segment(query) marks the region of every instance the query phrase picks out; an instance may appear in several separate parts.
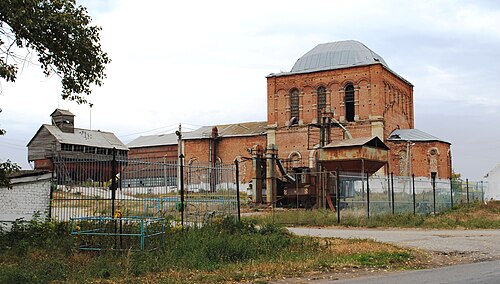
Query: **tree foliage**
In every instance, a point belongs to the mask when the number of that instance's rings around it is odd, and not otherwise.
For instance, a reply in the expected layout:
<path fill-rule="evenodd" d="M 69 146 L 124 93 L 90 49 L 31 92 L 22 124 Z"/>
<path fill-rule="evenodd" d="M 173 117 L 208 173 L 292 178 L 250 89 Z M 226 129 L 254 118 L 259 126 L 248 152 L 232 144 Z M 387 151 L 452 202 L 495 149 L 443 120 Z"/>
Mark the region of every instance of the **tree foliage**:
<path fill-rule="evenodd" d="M 75 0 L 0 0 L 0 77 L 11 82 L 15 82 L 20 63 L 26 62 L 26 57 L 18 54 L 19 49 L 26 49 L 30 52 L 35 52 L 45 75 L 58 74 L 61 78 L 63 99 L 73 100 L 79 103 L 86 103 L 85 95 L 90 95 L 92 85 L 102 85 L 105 74 L 105 67 L 110 61 L 107 54 L 101 49 L 99 32 L 102 28 L 91 25 L 91 19 L 85 7 L 77 6 Z"/>
<path fill-rule="evenodd" d="M 13 163 L 9 160 L 0 163 L 0 187 L 10 187 L 10 181 L 9 176 L 11 173 L 19 171 L 21 169 L 20 166 L 15 163 Z"/>

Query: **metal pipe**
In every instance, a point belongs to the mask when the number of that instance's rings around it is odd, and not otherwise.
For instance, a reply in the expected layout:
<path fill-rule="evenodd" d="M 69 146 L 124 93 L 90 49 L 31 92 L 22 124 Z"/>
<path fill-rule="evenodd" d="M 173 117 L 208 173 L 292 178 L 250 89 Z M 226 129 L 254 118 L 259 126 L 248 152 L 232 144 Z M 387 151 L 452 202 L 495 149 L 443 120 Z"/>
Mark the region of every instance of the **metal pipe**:
<path fill-rule="evenodd" d="M 395 213 L 395 208 L 394 191 L 394 179 L 392 171 L 390 175 L 391 183 L 391 201 L 392 215 L 396 214 Z"/>
<path fill-rule="evenodd" d="M 369 174 L 367 170 L 366 172 L 367 188 L 367 216 L 369 220 L 370 217 L 370 195 L 369 178 Z"/>
<path fill-rule="evenodd" d="M 117 172 L 116 167 L 116 150 L 115 146 L 112 150 L 112 176 L 111 193 L 112 209 L 111 216 L 114 217 L 115 213 L 115 209 L 116 189 L 116 176 Z"/>
<path fill-rule="evenodd" d="M 436 213 L 436 181 L 435 183 L 436 177 L 436 173 L 434 172 L 431 173 L 431 178 L 433 194 L 433 210 L 434 216 Z"/>
<path fill-rule="evenodd" d="M 181 228 L 183 231 L 184 225 L 184 164 L 183 166 L 184 155 L 182 154 L 179 155 L 180 165 L 180 184 L 181 202 Z"/>
<path fill-rule="evenodd" d="M 453 208 L 454 204 L 453 203 L 453 182 L 451 176 L 450 179 L 450 197 L 451 207 L 449 208 Z"/>
<path fill-rule="evenodd" d="M 239 164 L 237 159 L 234 160 L 234 161 L 236 173 L 236 188 L 237 206 L 237 219 L 239 223 L 241 221 L 240 208 L 240 202 L 239 185 Z"/>
<path fill-rule="evenodd" d="M 416 175 L 412 174 L 412 187 L 413 203 L 413 214 L 416 215 L 416 201 L 415 184 L 415 176 Z"/>
<path fill-rule="evenodd" d="M 336 195 L 337 219 L 337 223 L 340 223 L 340 187 L 340 173 L 338 169 L 336 171 L 337 182 Z"/>
<path fill-rule="evenodd" d="M 467 204 L 471 203 L 470 202 L 469 197 L 469 188 L 468 177 L 466 180 L 466 192 Z"/>

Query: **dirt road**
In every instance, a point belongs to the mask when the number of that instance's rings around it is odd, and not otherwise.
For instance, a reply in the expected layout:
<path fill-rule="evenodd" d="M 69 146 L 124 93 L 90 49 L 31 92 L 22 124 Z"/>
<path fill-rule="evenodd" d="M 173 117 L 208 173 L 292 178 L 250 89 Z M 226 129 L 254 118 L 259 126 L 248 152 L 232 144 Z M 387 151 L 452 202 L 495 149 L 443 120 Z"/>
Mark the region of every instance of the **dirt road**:
<path fill-rule="evenodd" d="M 401 283 L 440 283 L 497 283 L 490 280 L 497 279 L 498 273 L 496 267 L 500 260 L 500 230 L 434 230 L 412 229 L 354 229 L 333 227 L 329 228 L 299 228 L 295 227 L 287 229 L 298 235 L 305 235 L 321 237 L 355 238 L 372 239 L 376 241 L 394 244 L 398 246 L 422 250 L 432 252 L 428 267 L 435 269 L 404 272 L 400 272 L 381 269 L 362 268 L 358 269 L 343 269 L 335 272 L 304 275 L 299 277 L 277 280 L 270 283 L 292 283 L 296 284 L 313 283 L 319 284 L 328 283 Z M 481 268 L 480 270 L 475 267 L 476 262 Z M 463 277 L 458 275 L 467 275 Z"/>
<path fill-rule="evenodd" d="M 500 259 L 500 230 L 435 230 L 405 229 L 350 229 L 328 228 L 287 228 L 292 232 L 298 235 L 306 235 L 324 237 L 330 237 L 372 239 L 377 241 L 395 244 L 403 247 L 416 248 L 436 252 L 442 254 L 457 254 L 466 255 L 473 258 L 472 261 L 478 261 Z"/>

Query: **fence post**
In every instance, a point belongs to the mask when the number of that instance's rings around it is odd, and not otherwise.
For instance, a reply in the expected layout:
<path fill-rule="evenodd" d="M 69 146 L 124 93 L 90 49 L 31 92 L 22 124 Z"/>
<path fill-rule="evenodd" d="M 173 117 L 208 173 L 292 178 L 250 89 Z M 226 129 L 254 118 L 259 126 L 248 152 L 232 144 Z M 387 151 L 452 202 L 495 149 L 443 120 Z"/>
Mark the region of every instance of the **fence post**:
<path fill-rule="evenodd" d="M 112 166 L 111 164 L 112 170 L 112 176 L 111 183 L 112 181 L 111 188 L 111 192 L 112 210 L 111 215 L 114 219 L 115 213 L 115 208 L 116 190 L 117 186 L 116 181 L 117 170 L 116 157 L 116 153 L 117 151 L 115 147 L 112 150 Z"/>
<path fill-rule="evenodd" d="M 367 188 L 367 214 L 368 220 L 370 217 L 370 193 L 369 178 L 369 174 L 367 170 L 366 172 Z"/>
<path fill-rule="evenodd" d="M 391 201 L 392 215 L 396 214 L 395 213 L 395 208 L 394 191 L 394 183 L 393 172 L 391 172 Z"/>
<path fill-rule="evenodd" d="M 453 208 L 454 204 L 453 203 L 453 182 L 451 177 L 450 180 L 450 197 L 451 207 L 449 208 Z"/>
<path fill-rule="evenodd" d="M 54 160 L 55 159 L 51 158 L 52 170 L 51 175 L 51 179 L 49 195 L 49 204 L 48 217 L 49 221 L 52 217 L 53 199 L 53 190 L 54 184 L 57 188 L 57 181 L 54 179 L 55 175 L 55 165 Z"/>
<path fill-rule="evenodd" d="M 337 223 L 340 223 L 340 217 L 341 219 L 340 212 L 340 174 L 338 168 L 336 171 L 337 180 L 336 199 L 337 219 Z"/>
<path fill-rule="evenodd" d="M 484 194 L 483 181 L 481 181 L 481 200 L 483 204 L 484 202 Z"/>
<path fill-rule="evenodd" d="M 436 174 L 435 172 L 431 172 L 431 179 L 433 194 L 433 210 L 434 216 L 436 213 L 436 188 L 435 186 Z"/>
<path fill-rule="evenodd" d="M 240 202 L 239 183 L 239 164 L 237 159 L 234 160 L 234 161 L 236 173 L 236 189 L 237 207 L 237 219 L 239 223 L 241 221 L 240 210 Z"/>
<path fill-rule="evenodd" d="M 413 203 L 413 214 L 416 215 L 416 201 L 415 184 L 415 176 L 416 175 L 412 174 L 412 187 Z"/>
<path fill-rule="evenodd" d="M 180 203 L 181 209 L 181 228 L 183 231 L 184 225 L 184 173 L 183 160 L 184 156 L 182 153 L 179 155 L 180 167 L 180 185 L 181 201 L 181 205 Z"/>
<path fill-rule="evenodd" d="M 468 177 L 466 180 L 466 192 L 467 204 L 471 203 L 470 202 L 469 197 L 469 188 Z"/>

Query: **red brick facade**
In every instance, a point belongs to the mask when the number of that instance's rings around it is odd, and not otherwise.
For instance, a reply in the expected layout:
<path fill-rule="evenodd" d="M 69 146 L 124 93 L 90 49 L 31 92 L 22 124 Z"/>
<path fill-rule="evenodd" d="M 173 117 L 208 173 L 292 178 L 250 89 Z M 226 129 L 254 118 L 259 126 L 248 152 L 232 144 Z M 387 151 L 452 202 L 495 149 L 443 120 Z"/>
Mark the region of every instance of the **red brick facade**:
<path fill-rule="evenodd" d="M 319 129 L 311 126 L 320 123 L 322 112 L 333 112 L 333 118 L 346 127 L 352 138 L 378 137 L 387 144 L 390 149 L 388 165 L 380 173 L 385 174 L 392 172 L 397 175 L 412 175 L 429 177 L 431 172 L 436 172 L 439 178 L 449 178 L 451 171 L 450 144 L 439 140 L 408 143 L 404 140 L 391 142 L 387 140 L 395 129 L 414 129 L 413 85 L 388 68 L 383 59 L 359 42 L 345 41 L 318 46 L 321 53 L 327 48 L 337 49 L 335 54 L 322 53 L 322 57 L 312 51 L 303 56 L 305 64 L 318 63 L 328 57 L 338 56 L 339 62 L 332 60 L 325 64 L 334 64 L 333 68 L 319 64 L 319 69 L 299 65 L 298 71 L 294 68 L 288 73 L 272 74 L 267 77 L 267 135 L 263 133 L 247 136 L 243 135 L 219 136 L 215 139 L 210 138 L 184 139 L 183 144 L 186 164 L 193 163 L 205 164 L 212 162 L 233 163 L 235 158 L 249 157 L 247 150 L 255 145 L 268 146 L 272 144 L 277 145 L 279 158 L 290 162 L 292 167 L 310 167 L 314 165 L 314 150 L 320 142 Z M 177 145 L 156 146 L 130 150 L 129 156 L 138 157 L 151 155 L 156 157 L 173 156 L 177 150 Z M 340 128 L 331 128 L 330 141 L 345 139 L 348 135 Z M 243 164 L 242 182 L 251 181 L 251 162 Z M 338 63 L 345 59 L 354 63 Z"/>
<path fill-rule="evenodd" d="M 178 155 L 177 144 L 172 145 L 152 146 L 133 148 L 129 149 L 129 159 L 145 159 L 158 160 L 173 161 L 177 161 Z"/>
<path fill-rule="evenodd" d="M 251 149 L 254 145 L 266 145 L 266 135 L 257 135 L 255 136 L 224 137 L 213 140 L 214 139 L 200 139 L 184 140 L 183 143 L 186 164 L 197 163 L 204 165 L 209 164 L 211 161 L 210 156 L 211 150 L 215 149 L 216 162 L 219 162 L 223 164 L 232 164 L 236 158 L 239 162 L 240 176 L 239 178 L 241 183 L 248 183 L 251 179 L 251 162 L 241 157 L 249 158 L 251 156 L 247 149 Z"/>
<path fill-rule="evenodd" d="M 451 160 L 450 145 L 447 143 L 438 141 L 424 142 L 400 142 L 398 143 L 390 141 L 385 142 L 390 147 L 389 158 L 391 167 L 390 171 L 394 172 L 395 175 L 405 176 L 414 174 L 415 176 L 422 177 L 431 177 L 431 173 L 435 172 L 437 178 L 444 179 L 450 178 L 451 174 Z"/>
<path fill-rule="evenodd" d="M 318 123 L 318 89 L 322 87 L 326 88 L 326 108 L 333 110 L 335 119 L 344 124 L 353 138 L 377 136 L 385 142 L 394 129 L 413 129 L 414 123 L 413 86 L 409 83 L 389 70 L 381 64 L 298 74 L 270 75 L 267 80 L 268 120 L 268 144 L 277 144 L 279 151 L 279 158 L 288 159 L 292 156 L 301 157 L 300 166 L 307 166 L 311 164 L 312 139 L 314 135 L 308 134 L 308 125 Z M 437 166 L 438 177 L 443 178 L 449 178 L 451 166 L 450 161 L 449 144 L 442 142 L 420 142 L 413 148 L 413 173 L 417 176 L 430 176 L 429 159 L 429 152 L 432 148 L 436 148 L 438 153 L 437 161 L 432 164 Z M 393 143 L 388 143 L 391 151 L 388 168 L 384 169 L 384 173 L 393 172 L 397 175 L 405 173 L 399 169 L 401 163 L 399 158 L 400 146 Z M 352 85 L 354 89 L 354 120 L 349 122 L 346 118 L 346 105 L 345 98 L 347 85 Z M 299 89 L 299 110 L 298 121 L 291 125 L 291 100 L 290 95 L 293 89 Z M 339 128 L 333 128 L 331 134 L 331 141 L 343 139 L 343 131 Z"/>

